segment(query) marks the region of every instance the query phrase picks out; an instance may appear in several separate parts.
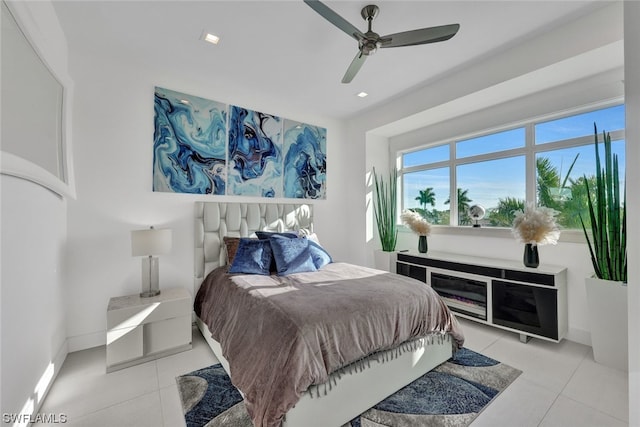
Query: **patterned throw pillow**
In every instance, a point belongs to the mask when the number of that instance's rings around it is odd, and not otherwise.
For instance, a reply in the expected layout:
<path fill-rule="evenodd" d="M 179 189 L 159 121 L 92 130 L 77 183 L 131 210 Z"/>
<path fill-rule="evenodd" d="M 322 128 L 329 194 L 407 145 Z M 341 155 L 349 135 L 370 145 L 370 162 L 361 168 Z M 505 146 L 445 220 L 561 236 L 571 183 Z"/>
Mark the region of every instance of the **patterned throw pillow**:
<path fill-rule="evenodd" d="M 240 241 L 240 237 L 232 237 L 224 236 L 223 239 L 227 255 L 227 265 L 231 265 L 233 263 Z"/>
<path fill-rule="evenodd" d="M 328 264 L 333 262 L 331 257 L 329 253 L 318 243 L 312 239 L 308 239 L 309 249 L 314 265 L 318 269 Z"/>
<path fill-rule="evenodd" d="M 272 235 L 269 240 L 275 260 L 278 275 L 286 275 L 295 273 L 316 271 L 317 269 L 313 261 L 309 247 L 309 240 L 304 238 L 291 238 L 278 235 Z"/>
<path fill-rule="evenodd" d="M 270 243 L 266 240 L 253 239 L 249 238 L 241 238 L 234 258 L 228 273 L 258 274 L 265 275 L 270 275 L 269 269 L 272 259 L 272 252 Z"/>

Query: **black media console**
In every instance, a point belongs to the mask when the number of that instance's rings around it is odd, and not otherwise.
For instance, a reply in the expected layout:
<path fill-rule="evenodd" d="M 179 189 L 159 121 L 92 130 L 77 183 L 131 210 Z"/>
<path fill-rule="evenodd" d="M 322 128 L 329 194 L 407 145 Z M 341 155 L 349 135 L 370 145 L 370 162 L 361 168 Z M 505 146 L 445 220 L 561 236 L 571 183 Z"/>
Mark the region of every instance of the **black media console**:
<path fill-rule="evenodd" d="M 536 269 L 524 267 L 521 263 L 516 262 L 446 253 L 430 252 L 426 254 L 415 252 L 398 252 L 396 266 L 396 273 L 417 279 L 430 285 L 457 315 L 482 323 L 519 333 L 521 341 L 526 342 L 532 337 L 558 342 L 566 335 L 568 327 L 567 308 L 566 268 L 548 265 L 541 265 Z"/>

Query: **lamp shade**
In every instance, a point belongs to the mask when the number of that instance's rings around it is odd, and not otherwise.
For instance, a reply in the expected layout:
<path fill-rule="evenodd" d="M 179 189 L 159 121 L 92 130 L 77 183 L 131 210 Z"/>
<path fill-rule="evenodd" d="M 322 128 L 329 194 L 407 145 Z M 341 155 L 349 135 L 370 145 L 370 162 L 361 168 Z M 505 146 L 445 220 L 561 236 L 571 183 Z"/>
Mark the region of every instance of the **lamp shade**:
<path fill-rule="evenodd" d="M 167 253 L 171 250 L 172 242 L 172 233 L 170 229 L 157 229 L 152 228 L 144 230 L 135 230 L 131 231 L 132 256 L 145 256 L 158 255 Z"/>

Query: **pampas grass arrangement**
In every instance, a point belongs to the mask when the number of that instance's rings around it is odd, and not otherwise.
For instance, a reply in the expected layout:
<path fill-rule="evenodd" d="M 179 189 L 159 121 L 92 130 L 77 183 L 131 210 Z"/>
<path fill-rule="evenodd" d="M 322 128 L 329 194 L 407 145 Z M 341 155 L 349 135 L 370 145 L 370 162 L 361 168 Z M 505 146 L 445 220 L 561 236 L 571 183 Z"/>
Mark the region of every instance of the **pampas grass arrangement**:
<path fill-rule="evenodd" d="M 416 212 L 410 210 L 406 210 L 401 214 L 401 218 L 402 222 L 408 226 L 413 232 L 419 235 L 426 236 L 430 235 L 431 228 L 431 224 L 424 218 Z"/>
<path fill-rule="evenodd" d="M 515 210 L 512 231 L 515 237 L 523 243 L 535 245 L 557 244 L 560 234 L 560 230 L 556 222 L 557 211 L 547 207 L 536 207 L 534 203 L 528 202 L 525 206 L 524 210 Z"/>

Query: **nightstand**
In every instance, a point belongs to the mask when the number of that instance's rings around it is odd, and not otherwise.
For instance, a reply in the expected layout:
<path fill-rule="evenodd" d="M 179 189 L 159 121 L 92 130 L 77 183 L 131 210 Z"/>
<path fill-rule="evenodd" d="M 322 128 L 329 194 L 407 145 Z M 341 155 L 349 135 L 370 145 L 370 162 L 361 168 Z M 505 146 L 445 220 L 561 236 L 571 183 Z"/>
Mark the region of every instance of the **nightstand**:
<path fill-rule="evenodd" d="M 192 340 L 191 296 L 185 288 L 162 289 L 161 295 L 148 298 L 141 298 L 138 294 L 111 298 L 107 310 L 107 334 L 106 357 L 107 373 L 190 349 Z"/>

